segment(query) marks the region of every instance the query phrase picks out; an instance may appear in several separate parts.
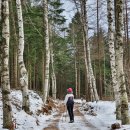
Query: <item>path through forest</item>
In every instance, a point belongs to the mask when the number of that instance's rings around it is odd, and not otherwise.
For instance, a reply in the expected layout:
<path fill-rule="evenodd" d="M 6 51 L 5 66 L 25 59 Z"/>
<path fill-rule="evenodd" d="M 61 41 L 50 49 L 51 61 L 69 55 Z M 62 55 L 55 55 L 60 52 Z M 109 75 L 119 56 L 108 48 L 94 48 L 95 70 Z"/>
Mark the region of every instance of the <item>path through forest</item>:
<path fill-rule="evenodd" d="M 68 113 L 67 116 L 65 116 L 66 112 L 64 114 L 64 110 L 63 105 L 60 107 L 60 111 L 58 115 L 55 116 L 54 120 L 51 120 L 51 122 L 49 126 L 43 129 L 44 130 L 98 130 L 96 127 L 91 124 L 85 119 L 83 114 L 79 112 L 79 104 L 75 103 L 74 111 L 75 121 L 74 123 L 68 123 L 69 121 Z"/>

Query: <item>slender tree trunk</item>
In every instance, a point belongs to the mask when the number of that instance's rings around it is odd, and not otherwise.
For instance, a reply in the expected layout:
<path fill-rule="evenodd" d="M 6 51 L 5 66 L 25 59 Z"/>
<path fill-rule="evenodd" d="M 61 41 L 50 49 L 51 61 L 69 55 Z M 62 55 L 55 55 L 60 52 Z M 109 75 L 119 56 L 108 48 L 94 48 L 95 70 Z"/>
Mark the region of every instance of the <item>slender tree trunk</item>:
<path fill-rule="evenodd" d="M 127 6 L 127 0 L 125 0 L 125 12 L 126 16 L 124 17 L 126 17 L 125 22 L 126 20 L 126 42 L 127 46 L 128 60 L 128 66 L 130 63 L 130 51 L 129 38 L 129 30 L 128 23 L 129 25 L 128 16 L 128 6 L 127 8 L 128 4 Z M 129 65 L 128 68 L 129 69 L 130 69 Z M 129 70 L 129 72 L 130 72 L 130 71 Z"/>
<path fill-rule="evenodd" d="M 44 79 L 45 81 L 45 52 L 42 52 L 42 86 L 45 86 L 44 85 L 44 81 L 45 83 Z M 42 89 L 42 91 L 44 91 L 44 87 Z M 44 48 L 43 50 L 45 50 Z"/>
<path fill-rule="evenodd" d="M 105 49 L 105 45 L 104 47 L 104 51 L 103 49 L 104 54 L 104 58 L 103 71 L 104 75 L 103 73 L 104 77 L 103 78 L 104 90 L 104 95 L 106 98 L 106 87 L 107 89 L 106 84 L 106 58 Z"/>
<path fill-rule="evenodd" d="M 78 80 L 77 85 L 78 85 L 77 88 L 78 92 L 77 90 L 78 98 L 80 98 L 80 86 L 81 82 L 80 75 L 80 65 L 78 62 L 78 67 L 77 65 L 78 69 L 77 73 L 78 71 L 77 76 L 77 82 Z M 79 62 L 79 60 L 77 61 Z M 78 55 L 78 57 L 79 57 L 79 56 Z"/>
<path fill-rule="evenodd" d="M 18 87 L 18 74 L 17 73 L 18 69 L 17 60 L 18 62 L 17 57 L 17 47 L 18 49 L 17 43 L 18 41 L 16 31 L 15 19 L 15 15 L 13 9 L 13 1 L 10 1 L 11 13 L 12 24 L 13 30 L 12 28 L 13 38 L 14 43 L 13 46 L 13 73 L 12 71 L 13 75 L 13 80 L 12 78 L 13 82 L 13 87 L 16 88 Z"/>
<path fill-rule="evenodd" d="M 51 39 L 50 46 L 50 50 L 51 62 L 51 66 L 52 74 L 51 72 L 52 84 L 52 96 L 55 100 L 56 98 L 57 89 L 56 86 L 57 86 L 56 83 L 56 78 L 54 64 L 54 59 L 53 46 L 52 36 L 52 32 L 51 25 L 50 26 L 50 35 Z"/>
<path fill-rule="evenodd" d="M 43 4 L 44 14 L 44 22 L 45 36 L 45 53 L 46 51 L 45 58 L 45 63 L 46 61 L 45 66 L 45 74 L 44 79 L 45 77 L 44 81 L 43 92 L 44 90 L 43 95 L 43 103 L 45 104 L 47 99 L 49 86 L 49 70 L 50 58 L 50 54 L 49 39 L 49 34 L 48 19 L 48 5 L 47 0 L 43 0 Z"/>
<path fill-rule="evenodd" d="M 78 77 L 77 66 L 76 53 L 75 56 L 75 95 L 77 99 L 78 97 L 78 86 L 77 88 L 78 84 L 77 77 Z"/>
<path fill-rule="evenodd" d="M 99 79 L 99 85 L 98 83 L 99 87 L 99 92 L 101 100 L 102 98 L 102 81 L 101 68 L 101 64 L 100 59 L 101 61 L 100 52 L 100 47 L 99 34 L 99 0 L 97 0 L 97 37 L 98 51 L 98 63 L 99 75 L 96 77 L 99 77 L 98 81 Z"/>
<path fill-rule="evenodd" d="M 87 54 L 86 54 L 88 66 L 88 75 L 90 79 L 89 83 L 90 81 L 90 88 L 94 89 L 93 90 L 94 96 L 96 101 L 100 100 L 99 99 L 96 87 L 96 83 L 95 78 L 93 72 L 91 61 L 90 54 L 90 47 L 88 39 L 88 23 L 87 25 L 88 21 L 87 23 L 87 17 L 86 4 L 86 0 L 82 0 L 84 1 L 81 1 L 81 9 L 82 13 L 81 13 L 83 25 L 83 31 L 85 43 L 85 48 L 87 49 L 85 49 Z"/>
<path fill-rule="evenodd" d="M 115 6 L 116 10 L 115 14 L 116 22 L 115 26 L 116 32 L 116 43 L 115 41 L 116 45 L 116 64 L 117 74 L 117 78 L 119 85 L 121 96 L 121 100 L 120 98 L 121 104 L 121 116 L 122 124 L 125 125 L 123 124 L 128 124 L 129 122 L 128 106 L 128 99 L 126 89 L 125 77 L 123 67 L 123 0 L 119 0 L 115 2 Z"/>
<path fill-rule="evenodd" d="M 36 84 L 37 72 L 36 67 L 37 63 L 36 58 L 36 51 L 35 49 L 34 60 L 33 73 L 33 88 L 31 89 L 36 90 Z"/>
<path fill-rule="evenodd" d="M 86 44 L 85 43 L 85 39 L 83 35 L 83 39 L 84 53 L 85 65 L 85 69 L 87 80 L 89 90 L 88 88 L 89 91 L 90 89 L 90 100 L 93 101 L 95 100 L 94 94 L 92 86 L 92 81 L 91 83 L 90 75 L 88 69 L 87 55 Z M 86 94 L 87 94 L 87 93 L 86 92 Z"/>
<path fill-rule="evenodd" d="M 35 75 L 36 73 L 35 78 L 35 89 L 33 90 L 37 90 L 38 80 L 38 75 L 37 64 L 35 64 Z M 37 62 L 37 61 L 36 60 L 36 62 Z"/>
<path fill-rule="evenodd" d="M 1 45 L 2 49 L 2 70 L 1 74 L 2 78 L 2 92 L 3 108 L 3 128 L 5 128 L 9 129 L 11 127 L 12 123 L 12 113 L 10 94 L 10 88 L 9 71 L 9 41 L 10 37 L 9 26 L 9 1 L 7 0 L 2 0 L 2 47 Z"/>
<path fill-rule="evenodd" d="M 32 89 L 32 74 L 30 62 L 29 63 L 29 67 L 28 71 L 29 75 L 29 89 Z"/>
<path fill-rule="evenodd" d="M 19 38 L 18 53 L 18 62 L 21 76 L 20 80 L 20 84 L 22 88 L 22 96 L 23 100 L 22 105 L 22 109 L 23 109 L 27 112 L 29 112 L 29 102 L 28 87 L 28 74 L 26 69 L 25 66 L 23 58 L 24 48 L 24 33 L 23 22 L 22 13 L 21 0 L 16 0 L 16 4 L 17 12 L 18 20 L 19 34 Z"/>
<path fill-rule="evenodd" d="M 72 43 L 75 48 L 74 54 L 75 56 L 75 97 L 78 98 L 78 75 L 77 62 L 77 46 L 75 42 L 75 39 L 74 32 L 75 34 L 74 30 L 75 32 L 74 23 L 72 26 Z"/>
<path fill-rule="evenodd" d="M 125 22 L 124 26 L 125 30 L 124 28 L 125 36 L 125 40 L 126 44 L 125 47 L 127 51 L 127 53 L 125 59 L 125 64 L 124 68 L 125 72 L 127 75 L 127 81 L 126 79 L 127 83 L 130 84 L 130 52 L 129 37 L 129 22 L 128 7 L 128 0 L 125 0 L 125 15 L 124 13 L 125 17 L 124 24 Z M 128 87 L 127 89 L 126 87 L 128 94 L 130 94 L 130 90 L 129 84 Z"/>
<path fill-rule="evenodd" d="M 113 18 L 113 14 L 114 10 L 113 9 L 113 5 L 112 0 L 107 0 L 108 20 L 108 43 L 109 47 L 110 59 L 111 71 L 112 79 L 112 83 L 114 91 L 115 98 L 116 102 L 116 119 L 120 120 L 121 118 L 120 103 L 120 97 L 119 88 L 117 80 L 116 65 L 115 54 L 114 39 L 114 28 L 113 23 L 114 25 L 113 20 L 114 22 Z"/>

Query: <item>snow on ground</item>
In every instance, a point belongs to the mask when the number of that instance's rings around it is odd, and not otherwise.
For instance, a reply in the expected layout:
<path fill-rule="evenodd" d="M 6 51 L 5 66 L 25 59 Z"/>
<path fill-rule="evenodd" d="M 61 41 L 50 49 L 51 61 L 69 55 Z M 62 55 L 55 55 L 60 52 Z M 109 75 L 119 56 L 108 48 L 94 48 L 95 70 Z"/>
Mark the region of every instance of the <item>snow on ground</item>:
<path fill-rule="evenodd" d="M 87 121 L 95 126 L 100 130 L 110 130 L 111 126 L 111 124 L 116 123 L 120 123 L 121 125 L 121 121 L 117 120 L 116 121 L 115 108 L 115 102 L 113 101 L 101 101 L 97 102 L 90 102 L 86 103 L 94 107 L 94 110 L 97 115 L 98 116 L 93 116 L 86 113 L 88 112 L 82 111 L 80 112 L 83 113 L 85 117 L 85 118 Z M 130 130 L 130 125 L 122 125 L 120 129 L 121 130 Z M 85 101 L 84 103 L 79 100 L 75 101 L 78 102 L 82 104 L 85 104 Z M 130 109 L 130 105 L 129 103 L 129 107 Z M 130 110 L 129 113 L 130 115 Z"/>
<path fill-rule="evenodd" d="M 59 125 L 58 125 L 60 130 L 90 130 L 86 128 L 86 125 L 82 118 L 78 116 L 75 117 L 75 122 L 73 123 L 67 123 L 69 122 L 69 118 L 67 117 L 66 121 L 65 119 L 61 119 L 59 123 Z M 65 118 L 65 117 L 64 116 L 64 118 Z"/>
<path fill-rule="evenodd" d="M 120 122 L 115 119 L 115 102 L 109 101 L 100 101 L 96 103 L 97 102 L 90 102 L 87 104 L 92 104 L 90 105 L 94 107 L 94 110 L 97 114 L 97 116 L 88 115 L 87 112 L 83 111 L 82 110 L 83 102 L 80 101 L 82 100 L 75 100 L 76 103 L 80 103 L 79 104 L 81 107 L 79 109 L 84 116 L 84 118 L 80 116 L 75 116 L 75 122 L 73 123 L 68 123 L 69 121 L 69 116 L 68 118 L 67 116 L 65 121 L 65 117 L 62 116 L 57 124 L 57 125 L 59 128 L 59 130 L 110 130 L 111 123 L 112 124 L 118 122 Z M 53 112 L 51 115 L 46 115 L 40 114 L 39 117 L 36 113 L 39 108 L 40 110 L 43 104 L 41 97 L 36 93 L 32 91 L 29 91 L 29 95 L 32 114 L 33 115 L 29 115 L 24 112 L 21 108 L 22 95 L 20 90 L 12 90 L 11 93 L 12 105 L 13 115 L 16 120 L 17 126 L 16 130 L 43 130 L 43 128 L 47 127 L 54 118 L 54 114 L 58 114 Z M 3 117 L 2 113 L 3 113 L 2 103 L 2 99 L 1 90 L 0 91 L 0 130 L 6 130 L 2 128 L 3 121 Z M 130 130 L 130 125 L 124 125 L 122 126 L 121 126 L 120 130 Z M 90 124 L 92 124 L 93 128 L 90 127 Z M 17 104 L 17 109 L 16 106 L 16 105 L 13 104 Z"/>
<path fill-rule="evenodd" d="M 49 121 L 53 119 L 53 115 L 54 115 L 57 113 L 53 113 L 52 115 L 46 115 L 40 114 L 39 117 L 36 113 L 37 110 L 41 108 L 43 104 L 42 100 L 39 95 L 32 91 L 29 91 L 29 96 L 31 108 L 30 108 L 33 114 L 31 115 L 26 114 L 21 108 L 22 102 L 21 103 L 22 99 L 22 94 L 20 90 L 16 90 L 18 91 L 12 91 L 11 94 L 11 101 L 12 101 L 18 104 L 16 109 L 16 105 L 12 105 L 13 115 L 16 120 L 17 128 L 15 129 L 20 130 L 41 130 L 45 127 L 49 125 Z M 1 92 L 0 95 L 0 130 L 5 130 L 2 127 L 3 122 L 2 118 L 3 119 L 2 101 L 1 102 L 2 98 Z M 36 122 L 38 122 L 39 125 L 38 126 Z"/>

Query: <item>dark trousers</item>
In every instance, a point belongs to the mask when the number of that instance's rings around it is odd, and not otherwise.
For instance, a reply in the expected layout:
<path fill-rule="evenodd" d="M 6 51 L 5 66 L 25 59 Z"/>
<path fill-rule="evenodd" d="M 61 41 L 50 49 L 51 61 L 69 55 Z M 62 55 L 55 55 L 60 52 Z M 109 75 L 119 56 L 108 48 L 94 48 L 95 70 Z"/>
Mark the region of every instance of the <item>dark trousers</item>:
<path fill-rule="evenodd" d="M 71 122 L 73 120 L 74 122 L 74 120 L 73 107 L 75 105 L 71 104 L 73 105 L 67 105 L 67 109 L 69 114 L 70 120 Z"/>

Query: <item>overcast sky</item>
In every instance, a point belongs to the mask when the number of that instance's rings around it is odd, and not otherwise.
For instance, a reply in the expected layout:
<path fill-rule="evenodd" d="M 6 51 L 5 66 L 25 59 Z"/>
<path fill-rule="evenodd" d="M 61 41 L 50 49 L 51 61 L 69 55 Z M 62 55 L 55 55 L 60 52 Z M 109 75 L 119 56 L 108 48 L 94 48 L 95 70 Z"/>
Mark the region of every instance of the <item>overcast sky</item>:
<path fill-rule="evenodd" d="M 68 0 L 61 0 L 62 3 L 64 3 L 63 7 L 65 10 L 63 13 L 63 14 L 66 18 L 67 20 L 67 24 L 72 21 L 70 20 L 73 18 L 74 14 L 74 9 L 75 5 L 71 2 Z"/>
<path fill-rule="evenodd" d="M 96 8 L 97 4 L 95 0 L 88 0 L 88 4 L 87 2 L 88 8 L 87 7 L 88 17 L 88 24 L 91 29 L 92 27 L 92 30 L 89 30 L 89 34 L 93 35 L 93 33 L 97 31 L 96 26 L 97 28 L 97 12 Z M 107 8 L 106 1 L 102 2 L 104 1 L 99 1 L 99 26 L 103 28 L 106 32 L 107 30 Z M 63 14 L 66 18 L 67 20 L 68 18 L 67 22 L 67 26 L 70 21 L 71 23 L 71 19 L 72 19 L 74 15 L 77 10 L 75 8 L 75 4 L 69 1 L 73 1 L 71 0 L 61 0 L 62 3 L 64 3 L 63 8 L 66 10 L 63 13 Z"/>

